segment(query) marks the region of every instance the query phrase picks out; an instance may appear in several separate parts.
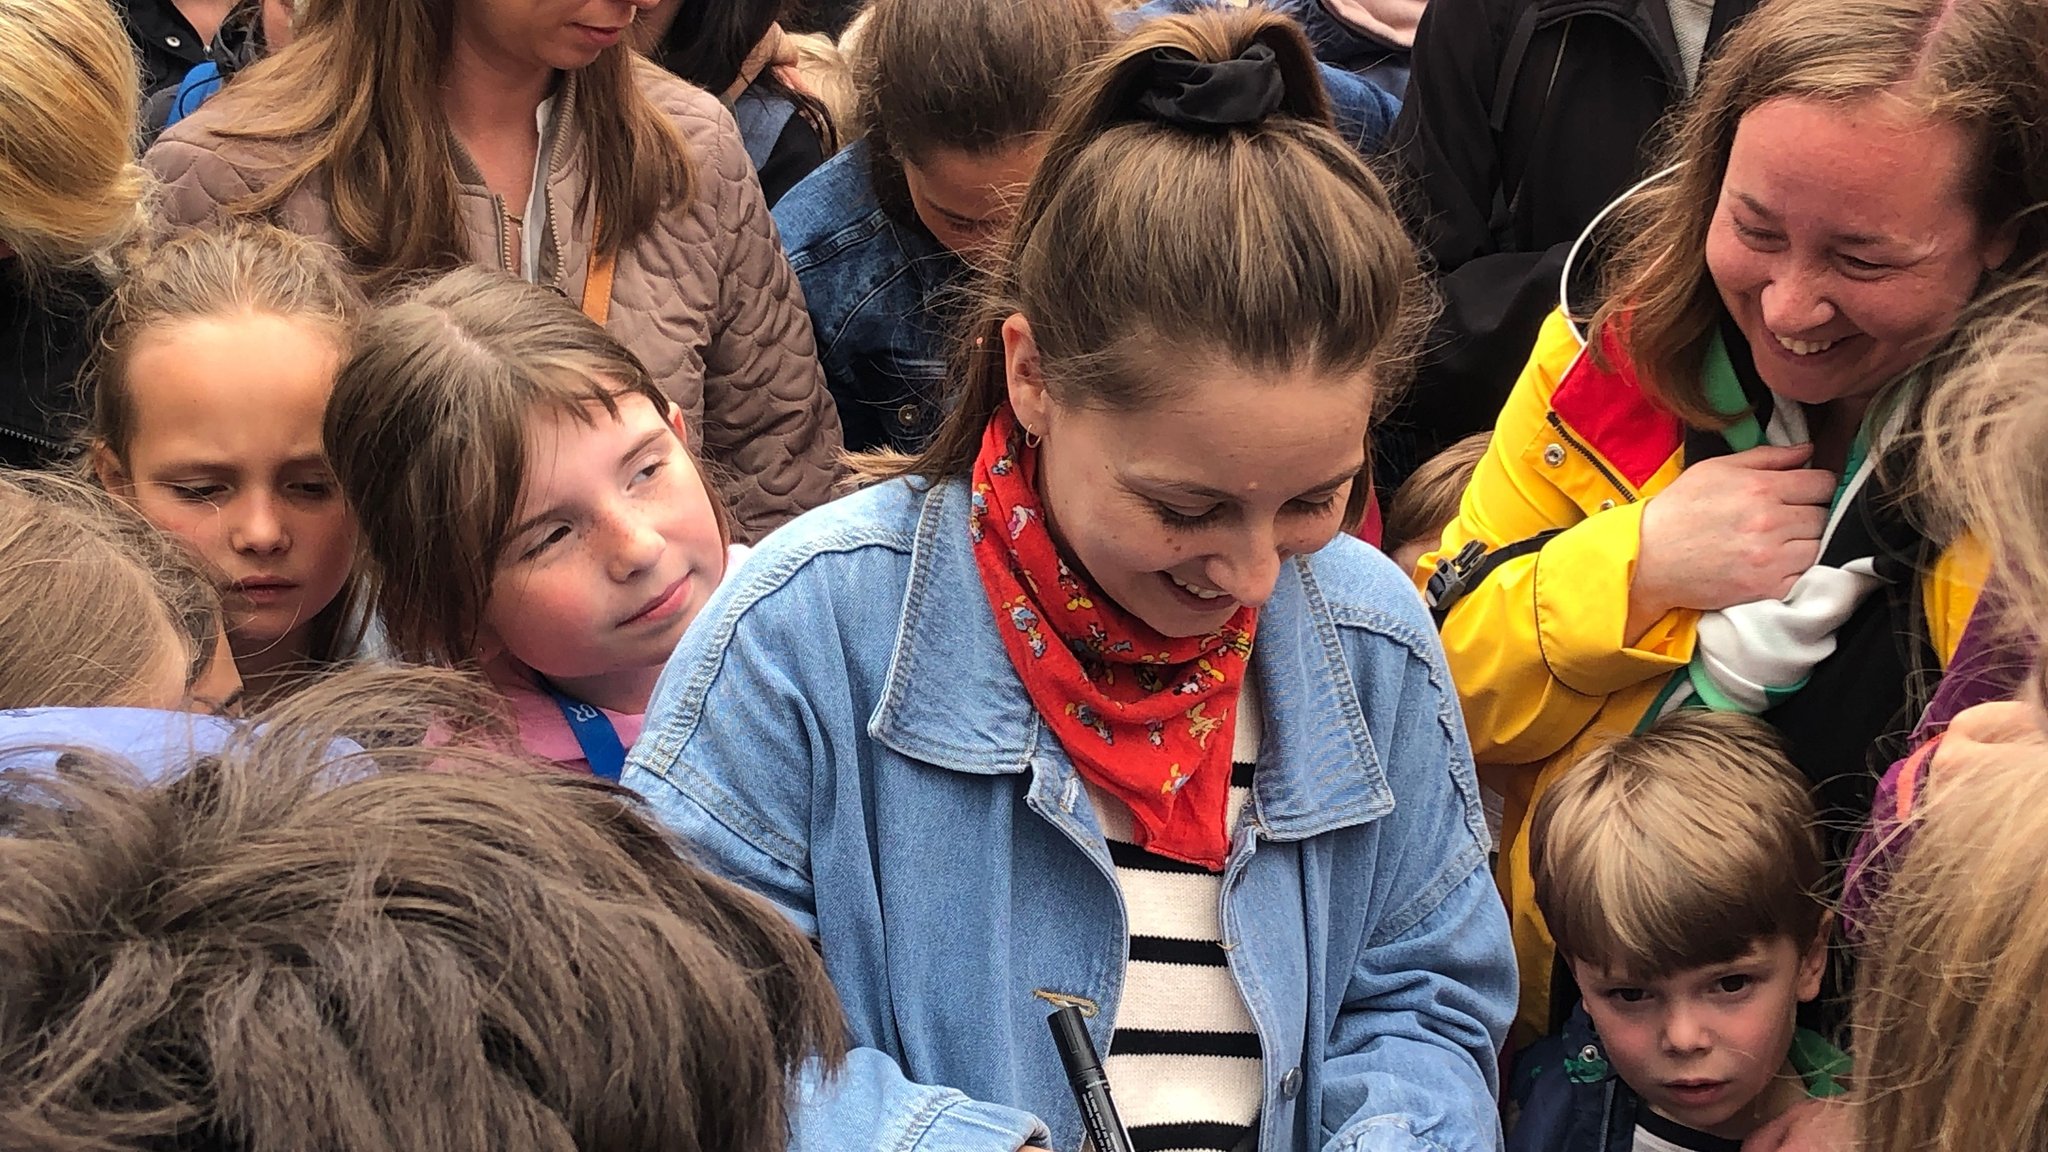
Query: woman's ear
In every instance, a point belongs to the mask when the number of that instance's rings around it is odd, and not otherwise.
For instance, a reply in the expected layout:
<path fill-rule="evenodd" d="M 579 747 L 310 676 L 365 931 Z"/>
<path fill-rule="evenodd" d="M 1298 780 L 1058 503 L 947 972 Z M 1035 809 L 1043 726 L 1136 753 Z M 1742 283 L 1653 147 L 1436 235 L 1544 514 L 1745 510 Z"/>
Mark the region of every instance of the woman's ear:
<path fill-rule="evenodd" d="M 667 422 L 682 443 L 687 448 L 690 444 L 690 439 L 682 410 L 676 402 L 670 400 L 667 411 Z"/>
<path fill-rule="evenodd" d="M 1009 401 L 1021 425 L 1029 433 L 1043 437 L 1049 423 L 1051 402 L 1045 386 L 1039 355 L 1028 319 L 1020 313 L 1014 313 L 1004 321 L 1000 330 L 1003 345 Z"/>
<path fill-rule="evenodd" d="M 90 449 L 90 463 L 97 482 L 107 492 L 125 498 L 132 497 L 134 485 L 116 456 L 104 441 L 95 440 Z"/>

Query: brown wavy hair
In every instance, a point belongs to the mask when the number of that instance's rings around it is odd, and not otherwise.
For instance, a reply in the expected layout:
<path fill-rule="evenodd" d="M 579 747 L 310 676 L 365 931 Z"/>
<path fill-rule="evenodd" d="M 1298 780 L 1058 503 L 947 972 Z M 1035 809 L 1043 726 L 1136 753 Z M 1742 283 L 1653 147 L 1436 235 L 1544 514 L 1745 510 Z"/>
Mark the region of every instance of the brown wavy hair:
<path fill-rule="evenodd" d="M 1050 392 L 1058 402 L 1135 411 L 1158 399 L 1157 374 L 1145 368 L 1161 348 L 1212 350 L 1241 368 L 1373 373 L 1375 407 L 1391 404 L 1429 305 L 1416 254 L 1383 185 L 1331 127 L 1331 108 L 1307 40 L 1291 19 L 1260 10 L 1216 11 L 1153 20 L 1081 71 L 1055 119 L 1049 147 L 954 362 L 955 405 L 930 446 L 916 458 L 879 453 L 856 461 L 865 477 L 950 478 L 969 474 L 988 421 L 1008 396 L 1000 327 L 1015 312 L 1029 318 Z M 1134 116 L 1130 108 L 1148 84 L 1153 50 L 1177 48 L 1206 63 L 1233 60 L 1256 43 L 1272 49 L 1284 80 L 1282 107 L 1257 125 L 1200 132 Z M 1350 491 L 1345 523 L 1356 525 L 1369 497 L 1370 464 Z"/>
<path fill-rule="evenodd" d="M 779 1152 L 786 1144 L 793 1073 L 815 1056 L 830 1070 L 843 1046 L 841 1017 L 823 966 L 808 941 L 771 905 L 693 865 L 633 793 L 446 738 L 488 720 L 486 689 L 466 678 L 423 670 L 356 669 L 309 689 L 229 740 L 224 752 L 157 766 L 166 784 L 111 756 L 72 751 L 54 768 L 0 772 L 0 871 L 29 882 L 0 885 L 0 1126 L 10 1147 L 66 1152 L 148 1148 L 380 1152 L 396 1147 L 534 1152 Z"/>
<path fill-rule="evenodd" d="M 309 181 L 320 183 L 345 252 L 380 293 L 411 273 L 452 268 L 467 262 L 452 155 L 457 146 L 443 109 L 438 83 L 453 40 L 453 0 L 308 0 L 297 16 L 293 44 L 243 72 L 215 98 L 214 130 L 226 138 L 310 147 L 264 190 L 229 207 L 238 214 L 269 215 Z M 659 70 L 624 40 L 569 77 L 562 114 L 574 122 L 591 176 L 587 192 L 602 223 L 594 245 L 612 255 L 651 228 L 663 211 L 691 199 L 694 186 L 687 151 L 678 131 L 643 92 L 637 69 Z"/>
<path fill-rule="evenodd" d="M 1767 3 L 1733 30 L 1704 69 L 1696 96 L 1666 123 L 1659 167 L 1677 167 L 1620 208 L 1621 248 L 1609 270 L 1605 299 L 1591 325 L 1595 355 L 1603 357 L 1601 333 L 1614 332 L 1647 393 L 1694 427 L 1723 428 L 1732 418 L 1714 411 L 1701 393 L 1700 366 L 1723 307 L 1705 262 L 1705 245 L 1739 123 L 1747 113 L 1772 100 L 1791 98 L 1846 104 L 1892 90 L 1925 116 L 1959 125 L 1979 147 L 1964 195 L 1986 232 L 2017 228 L 2016 262 L 2048 251 L 2048 132 L 2048 6 L 2037 0 L 1836 0 L 1830 3 Z"/>

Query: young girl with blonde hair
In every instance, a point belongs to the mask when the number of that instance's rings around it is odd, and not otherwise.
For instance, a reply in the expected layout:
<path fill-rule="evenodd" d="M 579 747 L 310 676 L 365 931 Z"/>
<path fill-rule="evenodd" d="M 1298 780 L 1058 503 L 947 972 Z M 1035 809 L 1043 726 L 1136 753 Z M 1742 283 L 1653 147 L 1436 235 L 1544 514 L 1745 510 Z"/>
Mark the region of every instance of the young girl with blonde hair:
<path fill-rule="evenodd" d="M 1875 813 L 1880 852 L 1889 853 L 1859 934 L 1864 942 L 1852 1034 L 1859 1077 L 1852 1112 L 1857 1147 L 1865 1152 L 1959 1152 L 1966 1149 L 2048 1147 L 2048 1062 L 2040 1043 L 2048 1031 L 2037 998 L 2048 972 L 2048 936 L 2038 930 L 2048 907 L 2048 830 L 2039 801 L 2041 776 L 2048 767 L 2048 689 L 2041 637 L 2048 636 L 2048 466 L 2039 450 L 2048 434 L 2048 400 L 2039 387 L 2048 366 L 2048 271 L 2039 265 L 2000 293 L 2009 310 L 1994 310 L 1970 332 L 1949 385 L 1931 406 L 1923 474 L 1944 508 L 1988 540 L 1995 558 L 1996 618 L 1984 622 L 2001 662 L 2001 685 L 2018 684 L 2014 700 L 1980 704 L 1956 715 L 1929 754 L 1896 768 L 1892 803 Z"/>
<path fill-rule="evenodd" d="M 2048 764 L 2039 680 L 2014 709 L 2025 709 L 2028 738 L 2002 740 L 1995 755 L 1973 756 L 1964 771 L 1951 771 L 1931 781 L 1884 895 L 1869 915 L 1852 1019 L 1852 1045 L 1857 1075 L 1850 1109 L 1855 1137 L 1841 1144 L 1865 1152 L 1973 1152 L 1980 1149 L 2038 1149 L 2048 1145 L 2048 1021 L 2041 1012 L 2040 991 L 2048 977 L 2048 825 L 2040 799 L 2041 777 Z"/>
<path fill-rule="evenodd" d="M 194 230 L 166 241 L 129 271 L 106 311 L 92 410 L 90 462 L 100 483 L 157 527 L 181 539 L 212 572 L 230 611 L 229 637 L 242 679 L 256 698 L 291 691 L 319 672 L 356 654 L 368 624 L 352 587 L 354 524 L 321 448 L 320 429 L 330 391 L 364 301 L 353 282 L 326 246 L 272 226 L 244 224 L 217 230 Z"/>
<path fill-rule="evenodd" d="M 952 412 L 923 454 L 867 461 L 878 483 L 771 536 L 713 600 L 676 653 L 624 776 L 712 867 L 769 896 L 816 939 L 848 1011 L 855 1050 L 840 1080 L 810 1095 L 794 1126 L 797 1149 L 1081 1147 L 1082 1120 L 1045 1021 L 1066 1005 L 1083 1014 L 1137 1148 L 1494 1148 L 1496 1066 L 1514 987 L 1504 917 L 1486 870 L 1487 830 L 1450 686 L 1423 609 L 1393 564 L 1344 532 L 1363 512 L 1373 411 L 1393 393 L 1423 299 L 1415 255 L 1383 188 L 1337 133 L 1307 42 L 1283 16 L 1220 10 L 1150 22 L 1074 79 L 965 344 Z"/>
<path fill-rule="evenodd" d="M 361 522 L 387 636 L 401 658 L 443 665 L 478 665 L 511 704 L 525 749 L 538 757 L 615 780 L 639 729 L 656 678 L 685 629 L 740 555 L 720 497 L 691 452 L 682 416 L 629 351 L 557 294 L 484 270 L 462 268 L 379 309 L 364 326 L 337 384 L 327 418 L 325 439 L 342 487 Z"/>
<path fill-rule="evenodd" d="M 2048 369 L 2048 281 L 2038 265 L 1984 299 L 1947 354 L 1945 383 L 1926 406 L 1917 480 L 1923 503 L 1954 532 L 1970 531 L 1991 545 L 1993 572 L 1956 655 L 1913 733 L 1914 750 L 1883 777 L 1849 872 L 1842 910 L 1860 959 L 1851 1018 L 1858 1090 L 1843 1105 L 1810 1105 L 1783 1119 L 1755 1148 L 1872 1152 L 2041 1147 L 2048 1136 L 2048 1089 L 2034 1045 L 2043 1030 L 2034 1001 L 2048 965 L 2048 940 L 2029 929 L 2038 919 L 2048 831 L 2035 816 L 2040 775 L 2048 766 L 2048 713 L 2043 713 L 2042 636 L 2048 634 L 2048 472 L 2039 450 L 2048 432 L 2048 402 L 2038 384 Z"/>
<path fill-rule="evenodd" d="M 17 467 L 47 466 L 64 458 L 73 430 L 65 424 L 80 408 L 73 382 L 91 347 L 88 316 L 107 291 L 95 263 L 141 223 L 148 176 L 135 161 L 140 85 L 132 48 L 108 0 L 0 0 L 0 92 L 7 93 L 7 115 L 0 118 L 0 464 Z"/>

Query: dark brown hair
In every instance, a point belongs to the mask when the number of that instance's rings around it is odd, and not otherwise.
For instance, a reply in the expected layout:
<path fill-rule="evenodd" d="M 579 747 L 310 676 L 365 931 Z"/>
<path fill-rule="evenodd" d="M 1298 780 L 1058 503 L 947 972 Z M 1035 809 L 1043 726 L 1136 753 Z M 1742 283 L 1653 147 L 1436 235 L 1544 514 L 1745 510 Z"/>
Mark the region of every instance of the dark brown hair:
<path fill-rule="evenodd" d="M 315 0 L 298 12 L 292 44 L 244 71 L 202 112 L 219 135 L 295 149 L 301 155 L 264 191 L 229 206 L 233 212 L 268 216 L 309 181 L 321 185 L 344 250 L 380 293 L 410 274 L 467 264 L 452 155 L 457 146 L 443 107 L 439 83 L 453 40 L 454 0 Z M 575 126 L 591 177 L 587 196 L 601 223 L 596 250 L 612 254 L 653 227 L 661 213 L 691 199 L 695 185 L 685 145 L 676 128 L 642 90 L 640 70 L 659 71 L 624 40 L 566 78 L 557 114 Z"/>
<path fill-rule="evenodd" d="M 1646 187 L 1621 208 L 1622 247 L 1611 267 L 1604 301 L 1592 324 L 1594 354 L 1602 355 L 1599 333 L 1614 331 L 1648 394 L 1693 426 L 1724 427 L 1732 417 L 1714 411 L 1703 396 L 1700 371 L 1707 345 L 1724 307 L 1705 263 L 1705 246 L 1739 123 L 1751 110 L 1783 97 L 1845 104 L 1893 90 L 1930 119 L 1957 124 L 1977 146 L 1964 194 L 1986 233 L 2017 227 L 2016 264 L 2048 251 L 2048 131 L 2048 7 L 2039 0 L 1838 0 L 1832 3 L 1767 3 L 1734 30 L 1704 69 L 1697 95 L 1667 125 L 1661 165 L 1678 165 L 1674 173 Z"/>
<path fill-rule="evenodd" d="M 648 55 L 668 71 L 721 97 L 741 81 L 748 59 L 794 7 L 792 0 L 722 0 L 716 3 L 691 0 L 678 4 L 669 24 L 648 48 Z M 771 65 L 752 78 L 750 86 L 790 102 L 798 115 L 816 131 L 826 156 L 841 146 L 834 121 L 823 100 L 787 82 L 777 68 Z"/>
<path fill-rule="evenodd" d="M 914 458 L 874 456 L 860 465 L 869 478 L 908 475 L 939 479 L 969 474 L 989 418 L 1008 399 L 1000 326 L 1013 313 L 1028 318 L 1052 398 L 1063 404 L 1137 410 L 1159 399 L 1161 358 L 1215 354 L 1244 369 L 1373 374 L 1376 406 L 1390 402 L 1427 305 L 1416 254 L 1380 182 L 1331 128 L 1330 108 L 1309 45 L 1294 22 L 1266 11 L 1217 11 L 1153 20 L 1082 71 L 1059 110 L 1050 145 L 956 361 L 956 404 L 926 452 Z M 1255 43 L 1274 51 L 1286 91 L 1281 108 L 1256 125 L 1219 130 L 1191 130 L 1132 116 L 1133 99 L 1147 87 L 1154 49 L 1180 49 L 1207 63 L 1233 60 Z M 1369 495 L 1367 468 L 1350 492 L 1345 523 L 1356 525 Z"/>
<path fill-rule="evenodd" d="M 1114 40 L 1114 30 L 1100 0 L 875 0 L 864 16 L 853 56 L 862 132 L 871 149 L 871 174 L 880 202 L 903 217 L 910 213 L 900 165 L 920 162 L 930 151 L 942 149 L 982 154 L 1047 128 L 1070 75 Z"/>
<path fill-rule="evenodd" d="M 360 328 L 354 352 L 342 367 L 328 408 L 323 440 L 339 481 L 355 511 L 375 575 L 377 602 L 391 647 L 403 658 L 454 665 L 470 659 L 526 479 L 527 427 L 536 411 L 558 410 L 588 422 L 597 408 L 616 418 L 622 398 L 639 395 L 665 415 L 672 404 L 633 354 L 558 293 L 483 268 L 464 267 L 422 285 L 375 312 Z M 731 519 L 711 476 L 697 463 L 724 541 L 731 540 Z"/>
<path fill-rule="evenodd" d="M 54 770 L 16 768 L 0 776 L 0 871 L 32 882 L 0 887 L 0 1126 L 13 1146 L 53 1152 L 124 1149 L 353 1150 L 489 1148 L 496 1152 L 778 1152 L 786 1146 L 790 1074 L 814 1054 L 833 1065 L 844 1042 L 833 992 L 811 945 L 769 904 L 689 864 L 635 796 L 615 787 L 478 749 L 387 744 L 356 754 L 340 738 L 436 725 L 428 706 L 479 707 L 483 689 L 446 673 L 355 669 L 305 691 L 214 755 L 171 766 L 169 784 L 144 784 L 135 765 L 74 751 Z"/>

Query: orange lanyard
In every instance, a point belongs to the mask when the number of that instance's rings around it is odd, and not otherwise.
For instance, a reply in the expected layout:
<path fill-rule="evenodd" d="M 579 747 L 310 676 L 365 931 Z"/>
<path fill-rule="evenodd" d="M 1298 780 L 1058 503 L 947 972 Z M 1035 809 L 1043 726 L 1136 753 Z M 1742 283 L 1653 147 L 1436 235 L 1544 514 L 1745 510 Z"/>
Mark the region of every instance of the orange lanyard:
<path fill-rule="evenodd" d="M 602 328 L 607 324 L 611 303 L 615 261 L 612 255 L 602 254 L 598 246 L 602 225 L 601 213 L 593 219 L 592 245 L 581 302 L 582 311 Z"/>

